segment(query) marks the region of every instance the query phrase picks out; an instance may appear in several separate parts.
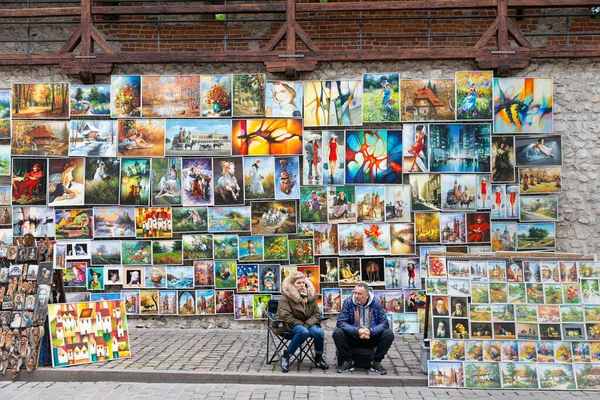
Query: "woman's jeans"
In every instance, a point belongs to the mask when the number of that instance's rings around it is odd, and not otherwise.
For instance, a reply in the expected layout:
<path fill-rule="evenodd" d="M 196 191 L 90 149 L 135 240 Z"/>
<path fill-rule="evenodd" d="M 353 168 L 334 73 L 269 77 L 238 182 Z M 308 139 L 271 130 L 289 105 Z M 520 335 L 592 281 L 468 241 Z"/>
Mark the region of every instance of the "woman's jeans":
<path fill-rule="evenodd" d="M 324 333 L 320 326 L 314 325 L 307 329 L 303 326 L 299 325 L 295 325 L 291 330 L 293 336 L 287 350 L 289 354 L 294 354 L 299 347 L 307 340 L 309 336 L 314 338 L 315 348 L 316 352 L 322 353 L 324 348 Z"/>

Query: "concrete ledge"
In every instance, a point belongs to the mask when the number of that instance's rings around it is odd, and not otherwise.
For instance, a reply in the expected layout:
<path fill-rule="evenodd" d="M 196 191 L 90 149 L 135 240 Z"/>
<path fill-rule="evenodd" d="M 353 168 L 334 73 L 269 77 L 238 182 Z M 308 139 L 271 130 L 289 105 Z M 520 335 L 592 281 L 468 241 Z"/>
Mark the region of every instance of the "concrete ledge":
<path fill-rule="evenodd" d="M 25 371 L 21 371 L 16 380 L 32 382 L 111 382 L 162 383 L 212 383 L 294 385 L 307 386 L 342 386 L 423 387 L 427 387 L 427 377 L 402 376 L 396 376 L 390 375 L 382 376 L 358 370 L 352 373 L 338 374 L 332 369 L 322 373 L 300 373 L 291 371 L 286 374 L 281 373 L 273 374 L 247 373 L 226 373 L 183 371 L 136 370 L 126 369 L 104 369 L 100 370 L 73 368 L 40 368 L 30 374 Z M 10 381 L 12 377 L 9 370 L 6 376 L 0 376 L 0 381 Z"/>

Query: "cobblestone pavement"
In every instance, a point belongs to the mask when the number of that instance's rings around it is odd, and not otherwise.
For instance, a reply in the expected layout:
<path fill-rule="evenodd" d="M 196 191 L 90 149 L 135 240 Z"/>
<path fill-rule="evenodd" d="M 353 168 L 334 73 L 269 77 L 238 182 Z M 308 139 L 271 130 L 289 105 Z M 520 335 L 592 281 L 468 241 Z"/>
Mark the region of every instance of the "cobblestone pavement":
<path fill-rule="evenodd" d="M 324 399 L 330 400 L 341 399 L 348 400 L 403 399 L 429 400 L 438 399 L 465 399 L 482 398 L 512 400 L 512 399 L 531 400 L 551 398 L 555 396 L 564 399 L 589 398 L 598 398 L 598 392 L 566 391 L 524 391 L 504 390 L 500 391 L 482 390 L 451 390 L 420 388 L 382 387 L 348 387 L 340 386 L 332 387 L 264 385 L 200 384 L 121 383 L 107 382 L 84 383 L 20 382 L 10 383 L 0 382 L 0 400 L 27 400 L 31 399 L 42 400 L 73 398 L 80 400 L 93 399 L 163 400 L 206 399 L 212 400 L 225 399 L 255 400 Z"/>
<path fill-rule="evenodd" d="M 101 370 L 120 369 L 147 371 L 188 371 L 230 373 L 280 373 L 278 362 L 266 365 L 266 330 L 188 329 L 152 329 L 129 327 L 132 358 L 101 363 L 81 365 L 68 369 L 97 369 Z M 425 377 L 420 368 L 419 359 L 419 344 L 422 339 L 422 335 L 417 336 L 407 335 L 403 337 L 397 336 L 383 364 L 389 375 Z M 326 332 L 325 360 L 333 367 L 335 360 L 335 347 L 330 332 Z M 306 361 L 301 364 L 294 363 L 292 372 L 323 374 L 323 371 L 314 368 L 311 363 Z M 365 371 L 354 372 L 364 375 Z"/>

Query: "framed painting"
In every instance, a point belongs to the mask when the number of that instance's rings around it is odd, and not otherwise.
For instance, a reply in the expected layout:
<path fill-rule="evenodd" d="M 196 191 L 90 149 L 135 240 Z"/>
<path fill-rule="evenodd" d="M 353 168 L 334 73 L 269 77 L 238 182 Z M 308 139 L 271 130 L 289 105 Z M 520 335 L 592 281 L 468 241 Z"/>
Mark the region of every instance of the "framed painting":
<path fill-rule="evenodd" d="M 399 90 L 400 88 L 399 73 L 388 73 L 386 74 L 363 74 L 363 123 L 380 122 L 397 122 L 400 120 L 399 109 L 400 99 Z"/>
<path fill-rule="evenodd" d="M 110 98 L 110 113 L 112 118 L 136 118 L 141 117 L 141 76 L 123 76 L 111 75 Z"/>
<path fill-rule="evenodd" d="M 151 157 L 163 157 L 165 152 L 164 148 L 165 144 L 165 120 L 155 119 L 120 119 L 118 122 L 117 137 L 118 135 L 118 155 L 121 157 L 138 157 L 142 156 Z"/>
<path fill-rule="evenodd" d="M 70 88 L 70 116 L 110 116 L 110 84 L 80 85 L 72 84 Z"/>
<path fill-rule="evenodd" d="M 302 121 L 297 119 L 255 119 L 253 120 L 237 120 L 233 123 L 231 139 L 232 141 L 232 154 L 246 156 L 275 155 L 302 155 Z"/>
<path fill-rule="evenodd" d="M 456 105 L 455 107 L 457 120 L 492 120 L 493 108 L 492 104 L 493 98 L 492 87 L 493 71 L 459 71 L 455 73 L 456 89 Z"/>
<path fill-rule="evenodd" d="M 267 81 L 266 86 L 266 116 L 278 118 L 282 117 L 287 118 L 302 118 L 303 92 L 303 85 L 301 81 Z"/>
<path fill-rule="evenodd" d="M 15 156 L 67 157 L 68 155 L 70 128 L 69 121 L 21 121 L 13 120 L 12 125 L 12 131 L 11 154 Z"/>
<path fill-rule="evenodd" d="M 12 110 L 11 117 L 14 119 L 69 119 L 69 83 L 16 83 L 12 85 Z"/>
<path fill-rule="evenodd" d="M 84 196 L 85 204 L 95 205 L 100 204 L 115 205 L 119 203 L 120 175 L 120 167 L 121 159 L 116 157 L 106 158 L 108 157 L 85 157 L 85 178 L 84 185 L 85 189 Z"/>
<path fill-rule="evenodd" d="M 141 81 L 142 88 L 141 92 L 142 96 L 142 116 L 147 117 L 170 118 L 174 117 L 181 118 L 200 118 L 200 112 L 201 95 L 200 90 L 200 76 L 196 75 L 188 76 L 142 76 Z"/>
<path fill-rule="evenodd" d="M 455 105 L 455 83 L 454 79 L 401 79 L 400 84 L 400 103 L 401 121 L 406 122 L 434 121 L 455 120 L 455 113 L 453 109 Z"/>
<path fill-rule="evenodd" d="M 231 154 L 231 144 L 232 120 L 209 120 L 192 119 L 188 120 L 166 120 L 165 149 L 166 156 L 199 156 L 218 155 L 222 156 Z"/>
<path fill-rule="evenodd" d="M 232 117 L 232 75 L 201 75 L 201 96 L 202 100 L 201 109 L 201 117 Z"/>
<path fill-rule="evenodd" d="M 233 117 L 256 117 L 265 115 L 266 78 L 264 74 L 237 74 L 233 76 Z"/>

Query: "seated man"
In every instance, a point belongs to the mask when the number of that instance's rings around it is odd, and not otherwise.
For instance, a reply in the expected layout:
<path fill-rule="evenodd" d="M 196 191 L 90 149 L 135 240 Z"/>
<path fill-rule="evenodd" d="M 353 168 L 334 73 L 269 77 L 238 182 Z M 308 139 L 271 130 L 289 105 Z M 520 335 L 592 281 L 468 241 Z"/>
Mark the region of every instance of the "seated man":
<path fill-rule="evenodd" d="M 391 346 L 394 339 L 393 331 L 389 329 L 389 324 L 382 306 L 379 300 L 374 299 L 374 295 L 370 292 L 367 284 L 360 282 L 355 286 L 353 296 L 345 300 L 337 323 L 337 327 L 333 333 L 333 338 L 343 365 L 337 368 L 337 372 L 341 373 L 354 370 L 354 363 L 351 348 L 365 348 L 376 349 L 370 369 L 382 375 L 387 373 L 381 362 Z"/>

